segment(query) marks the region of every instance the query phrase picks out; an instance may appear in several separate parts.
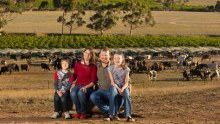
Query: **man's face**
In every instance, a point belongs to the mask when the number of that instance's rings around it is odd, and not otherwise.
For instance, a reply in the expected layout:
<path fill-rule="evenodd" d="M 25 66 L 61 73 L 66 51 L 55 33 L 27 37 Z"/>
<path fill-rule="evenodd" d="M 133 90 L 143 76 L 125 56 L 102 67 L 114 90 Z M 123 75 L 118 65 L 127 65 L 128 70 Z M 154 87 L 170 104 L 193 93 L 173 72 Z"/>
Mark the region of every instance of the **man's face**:
<path fill-rule="evenodd" d="M 108 63 L 110 60 L 110 55 L 109 51 L 101 51 L 100 56 L 99 54 L 100 60 L 102 63 Z"/>

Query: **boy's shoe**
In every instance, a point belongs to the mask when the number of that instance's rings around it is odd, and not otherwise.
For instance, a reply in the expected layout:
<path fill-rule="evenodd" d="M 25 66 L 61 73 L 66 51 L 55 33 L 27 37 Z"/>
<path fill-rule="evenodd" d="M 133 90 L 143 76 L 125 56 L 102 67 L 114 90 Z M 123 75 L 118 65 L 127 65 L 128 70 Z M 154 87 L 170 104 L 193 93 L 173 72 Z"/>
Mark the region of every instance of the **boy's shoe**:
<path fill-rule="evenodd" d="M 104 114 L 103 119 L 105 121 L 111 121 L 110 118 L 109 114 Z"/>
<path fill-rule="evenodd" d="M 88 119 L 87 114 L 81 114 L 80 119 L 87 119 L 87 117 Z"/>
<path fill-rule="evenodd" d="M 70 112 L 64 112 L 65 119 L 70 119 L 71 117 L 69 113 Z"/>
<path fill-rule="evenodd" d="M 133 118 L 129 116 L 127 119 L 127 122 L 135 122 L 135 118 L 134 120 Z"/>
<path fill-rule="evenodd" d="M 60 114 L 58 112 L 54 112 L 54 113 L 51 117 L 52 119 L 56 119 L 60 117 Z"/>
<path fill-rule="evenodd" d="M 109 117 L 111 121 L 119 121 L 121 119 L 116 115 L 110 115 Z"/>
<path fill-rule="evenodd" d="M 74 117 L 80 119 L 81 115 L 82 114 L 78 114 L 78 113 L 74 115 Z"/>

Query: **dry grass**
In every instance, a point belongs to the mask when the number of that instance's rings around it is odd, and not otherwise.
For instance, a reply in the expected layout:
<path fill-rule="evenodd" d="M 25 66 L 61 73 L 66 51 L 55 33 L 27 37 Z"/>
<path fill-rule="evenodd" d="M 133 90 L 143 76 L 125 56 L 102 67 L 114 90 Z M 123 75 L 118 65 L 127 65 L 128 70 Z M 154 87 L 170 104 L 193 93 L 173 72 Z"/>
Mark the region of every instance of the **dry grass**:
<path fill-rule="evenodd" d="M 154 35 L 220 35 L 220 29 L 219 31 L 220 25 L 220 18 L 219 13 L 211 12 L 180 12 L 170 11 L 172 12 L 166 11 L 154 11 L 153 14 L 157 24 L 153 27 L 146 26 L 137 29 L 133 31 L 133 35 L 145 35 L 149 34 Z M 56 21 L 61 12 L 57 11 L 53 12 L 25 12 L 21 15 L 16 15 L 12 21 L 5 27 L 5 31 L 7 32 L 22 33 L 20 32 L 29 33 L 61 33 L 61 24 Z M 129 30 L 128 27 L 124 27 L 120 21 L 117 26 L 112 28 L 112 29 L 105 32 L 107 34 L 129 34 Z M 98 32 L 93 31 L 83 26 L 73 31 L 73 33 L 88 34 L 98 34 Z M 89 23 L 89 16 L 91 16 L 91 12 L 87 12 L 85 19 Z M 67 28 L 65 28 L 65 33 L 69 32 Z"/>
<path fill-rule="evenodd" d="M 215 5 L 218 0 L 188 0 L 190 1 L 186 4 L 191 5 L 205 5 L 203 6 L 211 5 Z"/>
<path fill-rule="evenodd" d="M 192 81 L 182 81 L 181 72 L 180 70 L 168 70 L 159 72 L 157 82 L 149 82 L 147 79 L 146 74 L 133 74 L 132 77 L 133 82 L 132 101 L 133 115 L 137 121 L 137 123 L 191 123 L 217 123 L 220 121 L 219 117 L 220 101 L 220 84 L 218 80 L 204 82 L 199 79 L 195 79 Z M 39 66 L 31 66 L 30 72 L 18 72 L 11 75 L 1 75 L 0 82 L 0 119 L 1 117 L 0 123 L 78 123 L 101 124 L 104 122 L 99 118 L 94 118 L 87 120 L 78 120 L 74 119 L 68 120 L 60 119 L 56 120 L 52 120 L 48 117 L 53 113 L 53 71 L 47 72 L 42 72 Z M 123 120 L 115 123 L 119 124 L 123 123 L 125 119 L 121 119 Z M 49 80 L 49 88 L 48 90 L 47 81 L 44 80 Z M 75 113 L 75 111 L 71 111 L 71 115 Z M 19 61 L 18 64 L 25 62 L 23 61 Z"/>

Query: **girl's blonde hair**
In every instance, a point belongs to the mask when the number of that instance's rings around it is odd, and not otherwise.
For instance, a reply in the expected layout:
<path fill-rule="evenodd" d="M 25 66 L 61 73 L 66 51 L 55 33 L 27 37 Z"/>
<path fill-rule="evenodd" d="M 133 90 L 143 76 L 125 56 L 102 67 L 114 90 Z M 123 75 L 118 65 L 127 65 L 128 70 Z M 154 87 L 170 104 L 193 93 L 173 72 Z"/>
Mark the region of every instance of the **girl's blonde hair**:
<path fill-rule="evenodd" d="M 96 58 L 96 56 L 94 51 L 92 47 L 88 47 L 84 49 L 86 50 L 82 51 L 85 52 L 85 51 L 88 50 L 90 51 L 90 55 L 91 57 L 89 61 L 90 66 L 91 64 L 95 64 L 96 60 L 95 62 Z M 83 61 L 85 61 L 84 58 L 85 57 L 82 57 Z"/>
<path fill-rule="evenodd" d="M 114 58 L 115 55 L 119 55 L 122 56 L 122 62 L 121 66 L 124 70 L 125 69 L 127 68 L 127 64 L 125 60 L 124 54 L 121 52 L 115 52 L 113 56 Z M 112 59 L 112 63 L 115 64 L 114 61 L 114 59 Z"/>

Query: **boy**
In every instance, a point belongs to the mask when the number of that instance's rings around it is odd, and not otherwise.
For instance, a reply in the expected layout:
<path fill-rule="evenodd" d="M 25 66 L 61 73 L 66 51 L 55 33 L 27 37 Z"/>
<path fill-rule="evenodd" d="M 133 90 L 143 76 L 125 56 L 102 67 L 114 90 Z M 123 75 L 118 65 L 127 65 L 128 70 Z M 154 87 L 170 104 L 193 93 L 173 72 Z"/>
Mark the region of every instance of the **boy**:
<path fill-rule="evenodd" d="M 68 103 L 70 99 L 70 90 L 73 80 L 73 78 L 71 72 L 70 73 L 69 68 L 70 62 L 68 58 L 62 58 L 61 61 L 61 65 L 62 69 L 61 70 L 57 70 L 54 75 L 54 86 L 55 90 L 54 99 L 54 114 L 50 117 L 54 119 L 55 119 L 60 117 L 61 111 L 61 103 L 62 105 L 62 109 L 64 113 L 65 119 L 70 119 L 71 117 L 69 113 L 69 107 Z"/>

